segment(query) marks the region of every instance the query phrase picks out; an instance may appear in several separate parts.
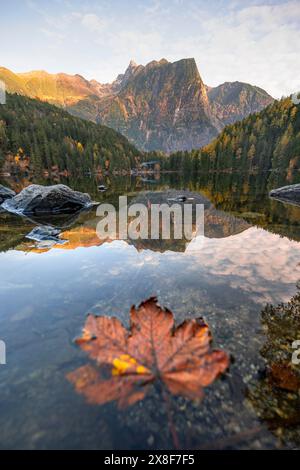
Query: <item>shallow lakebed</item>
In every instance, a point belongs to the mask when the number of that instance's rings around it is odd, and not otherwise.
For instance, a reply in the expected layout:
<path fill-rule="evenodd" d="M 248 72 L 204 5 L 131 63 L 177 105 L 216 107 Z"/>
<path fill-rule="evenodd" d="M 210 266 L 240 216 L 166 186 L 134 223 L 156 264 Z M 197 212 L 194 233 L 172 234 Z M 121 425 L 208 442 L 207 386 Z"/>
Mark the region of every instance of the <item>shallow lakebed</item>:
<path fill-rule="evenodd" d="M 184 240 L 154 241 L 99 240 L 96 231 L 97 221 L 96 208 L 80 214 L 77 218 L 60 222 L 65 243 L 41 246 L 25 237 L 37 225 L 34 221 L 4 212 L 0 213 L 0 339 L 6 342 L 8 364 L 0 366 L 0 447 L 30 449 L 63 448 L 133 449 L 175 448 L 169 423 L 170 411 L 181 448 L 204 448 L 294 448 L 300 446 L 300 426 L 281 420 L 268 420 L 268 416 L 282 416 L 281 402 L 287 402 L 291 412 L 300 417 L 297 399 L 293 394 L 266 387 L 264 371 L 266 363 L 260 352 L 266 340 L 262 325 L 261 312 L 268 303 L 286 302 L 296 293 L 300 270 L 300 208 L 268 199 L 268 189 L 259 183 L 259 177 L 203 176 L 194 181 L 170 175 L 149 181 L 128 177 L 99 181 L 92 177 L 62 181 L 74 189 L 89 193 L 94 200 L 117 205 L 119 195 L 128 195 L 129 199 L 151 199 L 153 194 L 172 189 L 192 191 L 206 197 L 204 240 L 192 240 L 193 248 Z M 196 402 L 180 397 L 170 397 L 169 414 L 155 389 L 143 400 L 121 411 L 114 402 L 102 406 L 90 405 L 73 387 L 66 378 L 68 373 L 90 360 L 73 342 L 82 331 L 87 312 L 117 317 L 129 328 L 129 308 L 152 296 L 156 296 L 160 304 L 173 312 L 177 324 L 189 318 L 203 317 L 210 327 L 213 337 L 213 347 L 224 350 L 231 356 L 230 370 L 205 389 L 205 398 Z M 29 182 L 16 178 L 0 182 L 18 191 Z M 96 186 L 104 182 L 108 192 L 99 193 Z"/>

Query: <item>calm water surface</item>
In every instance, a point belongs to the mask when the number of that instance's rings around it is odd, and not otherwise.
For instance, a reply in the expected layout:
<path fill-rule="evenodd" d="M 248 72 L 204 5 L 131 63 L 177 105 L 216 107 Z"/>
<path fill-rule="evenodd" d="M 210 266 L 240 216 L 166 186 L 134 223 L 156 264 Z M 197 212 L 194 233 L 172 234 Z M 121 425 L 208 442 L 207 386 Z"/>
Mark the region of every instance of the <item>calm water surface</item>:
<path fill-rule="evenodd" d="M 65 378 L 67 374 L 89 360 L 74 344 L 74 338 L 79 335 L 88 312 L 117 316 L 128 326 L 130 307 L 153 295 L 158 297 L 160 304 L 172 310 L 178 323 L 187 318 L 203 316 L 210 326 L 216 347 L 226 350 L 233 358 L 229 373 L 206 389 L 204 400 L 195 403 L 180 397 L 173 397 L 170 405 L 181 448 L 293 448 L 300 445 L 300 427 L 272 426 L 260 411 L 262 407 L 267 410 L 280 407 L 278 395 L 263 394 L 265 362 L 259 353 L 266 339 L 261 325 L 261 311 L 267 303 L 287 302 L 296 292 L 300 261 L 300 208 L 269 200 L 264 176 L 241 177 L 201 175 L 196 182 L 169 176 L 152 181 L 124 178 L 105 180 L 109 188 L 105 194 L 97 193 L 97 181 L 93 178 L 63 181 L 74 189 L 89 192 L 94 199 L 116 204 L 119 195 L 128 195 L 130 200 L 150 199 L 171 189 L 188 189 L 205 197 L 205 242 L 194 240 L 192 251 L 185 241 L 128 242 L 119 240 L 105 242 L 96 236 L 96 208 L 71 220 L 58 220 L 51 223 L 61 226 L 66 243 L 62 245 L 42 246 L 26 237 L 37 222 L 0 212 L 0 337 L 7 345 L 7 364 L 0 367 L 0 447 L 5 448 L 99 448 L 108 449 L 173 448 L 166 411 L 156 391 L 138 404 L 120 411 L 114 402 L 101 406 L 89 405 Z M 0 182 L 19 190 L 30 182 L 25 179 L 14 178 Z M 295 414 L 300 413 L 291 395 L 291 406 Z"/>

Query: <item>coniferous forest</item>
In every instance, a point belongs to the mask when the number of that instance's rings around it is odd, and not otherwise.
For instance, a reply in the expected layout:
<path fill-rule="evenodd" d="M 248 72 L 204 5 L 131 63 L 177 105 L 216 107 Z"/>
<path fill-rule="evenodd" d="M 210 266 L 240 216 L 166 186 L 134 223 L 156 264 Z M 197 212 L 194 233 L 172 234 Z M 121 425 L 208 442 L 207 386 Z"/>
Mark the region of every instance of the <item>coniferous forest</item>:
<path fill-rule="evenodd" d="M 239 171 L 294 170 L 300 168 L 300 105 L 294 105 L 290 98 L 285 98 L 270 105 L 262 111 L 226 127 L 218 137 L 205 147 L 188 152 L 176 152 L 168 158 L 161 158 L 163 168 L 168 170 L 177 169 L 185 172 L 212 171 Z"/>
<path fill-rule="evenodd" d="M 135 158 L 141 154 L 126 138 L 112 129 L 75 117 L 53 105 L 43 102 L 14 94 L 7 94 L 7 104 L 0 107 L 0 164 L 3 168 L 6 160 L 8 168 L 12 166 L 24 168 L 29 167 L 36 172 L 43 170 L 50 170 L 55 166 L 61 171 L 67 170 L 72 173 L 79 171 L 83 172 L 101 169 L 127 169 L 133 166 Z"/>
<path fill-rule="evenodd" d="M 15 94 L 7 94 L 7 102 L 5 106 L 0 106 L 0 173 L 6 170 L 12 174 L 30 172 L 37 177 L 46 172 L 59 172 L 64 176 L 74 176 L 76 183 L 70 179 L 76 186 L 80 185 L 77 178 L 96 171 L 109 175 L 110 172 L 129 174 L 132 169 L 139 167 L 141 161 L 159 160 L 163 172 L 170 173 L 171 184 L 180 180 L 185 188 L 189 180 L 193 181 L 193 189 L 214 188 L 209 194 L 210 199 L 231 211 L 238 204 L 244 205 L 246 195 L 247 205 L 251 191 L 266 192 L 273 188 L 299 182 L 300 158 L 300 105 L 295 105 L 289 97 L 275 102 L 262 111 L 226 127 L 210 144 L 200 149 L 178 152 L 167 155 L 162 152 L 141 152 L 122 135 L 110 128 L 75 117 L 55 106 L 42 101 Z M 251 211 L 259 204 L 259 198 L 251 197 L 252 204 Z M 239 191 L 238 198 L 231 201 L 231 194 Z M 92 184 L 88 191 L 97 191 L 96 185 Z"/>
<path fill-rule="evenodd" d="M 294 104 L 289 97 L 275 102 L 260 112 L 226 127 L 217 138 L 205 147 L 188 152 L 182 151 L 167 155 L 162 152 L 142 153 L 122 135 L 110 128 L 75 117 L 57 107 L 41 101 L 17 95 L 8 94 L 7 105 L 0 107 L 0 166 L 28 168 L 36 172 L 55 168 L 72 173 L 100 170 L 113 171 L 128 171 L 137 166 L 141 160 L 160 160 L 162 170 L 189 173 L 225 171 L 292 171 L 300 168 L 300 106 Z"/>

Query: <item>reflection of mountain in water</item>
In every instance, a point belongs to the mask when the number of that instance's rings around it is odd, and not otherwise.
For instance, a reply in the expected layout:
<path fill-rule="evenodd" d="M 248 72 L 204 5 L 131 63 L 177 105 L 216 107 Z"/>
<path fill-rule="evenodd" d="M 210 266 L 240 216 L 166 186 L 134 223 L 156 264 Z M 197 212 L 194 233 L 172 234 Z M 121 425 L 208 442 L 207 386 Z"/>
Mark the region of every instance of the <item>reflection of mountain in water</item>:
<path fill-rule="evenodd" d="M 276 172 L 269 174 L 268 172 L 254 173 L 239 172 L 241 173 L 231 173 L 199 174 L 197 182 L 194 186 L 205 194 L 214 205 L 216 209 L 220 209 L 246 221 L 250 224 L 264 229 L 268 231 L 288 238 L 292 240 L 300 241 L 300 208 L 298 207 L 282 203 L 269 198 L 269 191 L 273 188 L 285 185 L 288 181 L 289 184 L 299 182 L 300 178 L 300 172 L 295 172 L 292 179 L 287 180 L 287 174 Z"/>
<path fill-rule="evenodd" d="M 142 192 L 135 197 L 128 200 L 128 206 L 138 203 L 143 204 L 148 208 L 149 234 L 151 233 L 151 216 L 150 218 L 151 205 L 156 204 L 168 204 L 170 207 L 173 203 L 180 204 L 183 208 L 183 204 L 191 204 L 193 208 L 193 230 L 195 234 L 197 230 L 195 222 L 196 204 L 203 204 L 205 209 L 204 214 L 204 235 L 208 238 L 222 238 L 237 234 L 242 232 L 251 226 L 243 220 L 215 209 L 209 200 L 201 194 L 188 191 L 169 190 L 161 192 Z M 67 240 L 64 245 L 58 244 L 53 244 L 49 247 L 38 247 L 27 241 L 18 246 L 18 249 L 41 252 L 47 251 L 52 248 L 56 248 L 67 250 L 83 247 L 99 246 L 106 242 L 111 242 L 111 239 L 99 239 L 96 231 L 97 225 L 100 219 L 96 215 L 95 210 L 91 210 L 78 213 L 66 219 L 56 218 L 49 218 L 42 220 L 29 219 L 28 222 L 44 223 L 58 227 L 62 229 L 60 238 Z M 147 250 L 162 252 L 168 251 L 179 252 L 184 252 L 191 241 L 184 238 L 175 240 L 174 236 L 173 225 L 174 221 L 171 215 L 171 239 L 140 239 L 134 240 L 130 239 L 126 240 L 127 243 L 134 246 L 138 251 Z M 179 196 L 186 198 L 185 202 L 177 202 Z M 160 227 L 160 238 L 161 236 L 161 225 Z"/>
<path fill-rule="evenodd" d="M 174 204 L 178 204 L 183 207 L 184 203 L 192 205 L 193 221 L 193 233 L 196 234 L 197 228 L 195 223 L 196 217 L 196 205 L 201 203 L 204 207 L 204 236 L 208 238 L 223 238 L 240 233 L 249 228 L 251 226 L 241 219 L 238 219 L 221 211 L 216 210 L 210 200 L 202 194 L 186 190 L 182 191 L 172 190 L 152 192 L 145 192 L 141 193 L 130 202 L 135 203 L 143 204 L 149 207 L 153 204 L 166 204 L 171 207 Z M 145 249 L 162 252 L 169 251 L 175 251 L 184 252 L 191 241 L 184 239 L 177 241 L 174 237 L 169 240 L 141 240 L 130 240 L 129 243 L 134 245 L 138 250 Z M 182 196 L 187 200 L 180 202 Z M 152 230 L 149 226 L 149 232 Z M 171 229 L 171 234 L 174 232 Z"/>
<path fill-rule="evenodd" d="M 128 195 L 128 204 L 143 203 L 148 206 L 154 203 L 174 203 L 178 195 L 183 195 L 194 200 L 185 202 L 195 205 L 197 203 L 205 205 L 205 238 L 222 238 L 241 233 L 253 225 L 273 233 L 288 237 L 293 240 L 299 240 L 300 208 L 283 204 L 269 199 L 268 194 L 267 179 L 265 174 L 241 174 L 200 174 L 194 179 L 186 178 L 182 175 L 165 175 L 153 190 L 153 186 L 142 182 L 139 178 L 108 178 L 100 181 L 108 187 L 107 193 L 100 194 L 97 189 L 99 182 L 99 178 L 85 178 L 60 181 L 78 190 L 89 193 L 95 200 L 112 204 L 117 208 L 119 195 Z M 59 249 L 72 249 L 80 247 L 98 246 L 109 240 L 99 240 L 95 229 L 99 220 L 94 210 L 87 212 L 76 214 L 66 220 L 63 218 L 31 220 L 11 216 L 6 213 L 0 213 L 0 249 L 5 250 L 16 247 L 27 250 L 36 249 L 32 242 L 25 241 L 24 237 L 37 224 L 50 224 L 59 227 L 63 230 L 61 237 L 69 241 Z M 175 240 L 171 236 L 171 240 L 129 240 L 128 242 L 139 250 L 147 249 L 153 251 L 163 252 L 167 251 L 184 252 L 189 242 L 187 239 Z M 285 179 L 277 174 L 268 180 L 273 184 L 284 184 Z M 18 183 L 13 180 L 8 186 L 16 187 Z M 171 188 L 188 188 L 188 190 L 168 189 Z M 54 183 L 47 180 L 45 184 Z"/>

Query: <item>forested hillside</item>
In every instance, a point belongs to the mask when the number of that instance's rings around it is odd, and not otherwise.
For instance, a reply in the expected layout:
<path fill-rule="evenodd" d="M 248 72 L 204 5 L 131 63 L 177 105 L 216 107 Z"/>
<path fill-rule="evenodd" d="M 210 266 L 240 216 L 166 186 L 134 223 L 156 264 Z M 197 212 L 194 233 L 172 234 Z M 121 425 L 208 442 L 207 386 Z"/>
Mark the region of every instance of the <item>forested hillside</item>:
<path fill-rule="evenodd" d="M 55 168 L 72 173 L 91 170 L 126 170 L 137 166 L 138 159 L 161 159 L 163 170 L 172 170 L 188 172 L 225 171 L 261 171 L 274 170 L 291 172 L 300 168 L 300 105 L 294 105 L 289 98 L 276 101 L 259 113 L 253 114 L 241 121 L 225 127 L 221 134 L 208 145 L 200 149 L 173 153 L 169 157 L 160 152 L 153 152 L 143 155 L 123 136 L 110 128 L 92 123 L 73 116 L 57 107 L 40 101 L 17 95 L 7 94 L 7 105 L 0 105 L 0 168 L 5 171 L 14 168 L 28 169 L 36 172 Z"/>
<path fill-rule="evenodd" d="M 7 105 L 0 105 L 0 169 L 22 168 L 35 171 L 50 170 L 54 167 L 61 171 L 66 170 L 72 172 L 105 169 L 127 169 L 135 165 L 135 158 L 141 154 L 126 138 L 117 132 L 105 126 L 98 125 L 72 116 L 68 113 L 54 106 L 40 101 L 17 95 L 7 94 Z"/>
<path fill-rule="evenodd" d="M 190 152 L 178 152 L 173 154 L 168 158 L 162 158 L 164 169 L 180 169 L 184 171 L 263 171 L 267 170 L 290 171 L 300 169 L 300 105 L 294 105 L 289 97 L 275 102 L 259 113 L 253 114 L 241 121 L 226 127 L 219 136 L 208 145 L 201 149 Z"/>
<path fill-rule="evenodd" d="M 111 127 L 125 136 L 138 148 L 145 151 L 160 151 L 168 153 L 198 148 L 211 142 L 225 126 L 261 110 L 273 102 L 273 98 L 265 91 L 255 86 L 240 82 L 226 82 L 214 88 L 204 85 L 194 58 L 185 58 L 172 63 L 164 59 L 153 61 L 144 66 L 131 61 L 124 74 L 120 74 L 112 83 L 101 84 L 95 80 L 90 81 L 79 75 L 70 75 L 65 73 L 51 74 L 45 71 L 33 71 L 25 73 L 15 73 L 0 66 L 0 78 L 6 85 L 7 92 L 16 93 L 57 105 L 75 116 L 86 119 Z"/>

